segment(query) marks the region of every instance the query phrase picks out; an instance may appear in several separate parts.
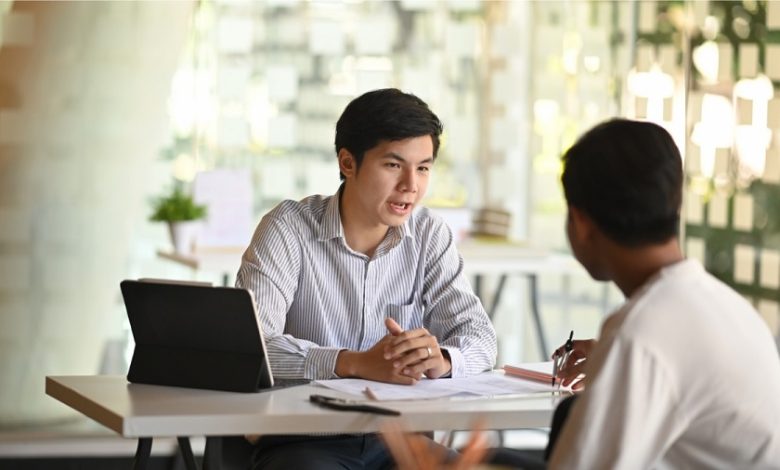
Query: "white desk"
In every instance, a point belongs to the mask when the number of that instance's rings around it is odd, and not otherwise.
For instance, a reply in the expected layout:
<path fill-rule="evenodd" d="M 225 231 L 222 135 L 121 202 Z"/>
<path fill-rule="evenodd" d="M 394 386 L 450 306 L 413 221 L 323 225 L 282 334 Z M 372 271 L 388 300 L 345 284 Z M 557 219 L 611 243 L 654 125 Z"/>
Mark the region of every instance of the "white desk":
<path fill-rule="evenodd" d="M 490 318 L 494 319 L 507 280 L 510 275 L 518 275 L 527 277 L 530 300 L 530 309 L 536 332 L 540 358 L 545 359 L 553 352 L 548 348 L 546 337 L 539 307 L 538 292 L 538 275 L 543 274 L 561 274 L 568 275 L 585 271 L 570 255 L 525 247 L 516 244 L 496 242 L 467 241 L 458 245 L 458 250 L 464 260 L 464 269 L 467 274 L 473 276 L 474 281 L 473 286 L 475 293 L 481 300 Z M 196 269 L 220 272 L 223 277 L 223 285 L 228 285 L 231 273 L 235 274 L 239 269 L 244 248 L 231 247 L 220 249 L 213 249 L 187 254 L 182 254 L 159 250 L 157 256 Z M 484 275 L 499 275 L 498 283 L 490 296 L 485 295 L 484 282 Z"/>
<path fill-rule="evenodd" d="M 535 395 L 526 397 L 473 399 L 465 400 L 451 399 L 408 402 L 381 402 L 382 406 L 402 411 L 400 418 L 372 414 L 324 409 L 310 403 L 307 398 L 313 393 L 349 397 L 335 391 L 307 385 L 260 393 L 247 394 L 127 383 L 124 376 L 47 376 L 45 393 L 124 437 L 139 438 L 137 462 L 148 459 L 152 437 L 214 436 L 256 434 L 301 434 L 322 432 L 337 433 L 367 433 L 379 431 L 384 422 L 400 419 L 410 431 L 455 430 L 471 429 L 477 416 L 483 418 L 488 429 L 517 429 L 549 426 L 554 408 L 561 399 L 558 395 Z"/>

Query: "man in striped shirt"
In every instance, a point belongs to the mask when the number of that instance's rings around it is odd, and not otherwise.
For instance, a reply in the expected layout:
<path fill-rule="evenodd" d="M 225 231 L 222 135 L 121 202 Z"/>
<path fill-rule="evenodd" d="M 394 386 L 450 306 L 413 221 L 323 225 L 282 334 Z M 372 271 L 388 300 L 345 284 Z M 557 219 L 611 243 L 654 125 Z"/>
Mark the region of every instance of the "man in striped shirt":
<path fill-rule="evenodd" d="M 357 377 L 412 386 L 419 380 L 466 376 L 493 368 L 496 354 L 496 334 L 481 304 L 463 275 L 463 262 L 456 249 L 452 232 L 442 220 L 418 205 L 424 195 L 439 146 L 442 123 L 421 99 L 392 88 L 368 92 L 349 103 L 337 123 L 335 144 L 342 184 L 335 196 L 312 196 L 299 201 L 284 201 L 263 217 L 243 258 L 236 285 L 254 291 L 273 373 L 276 378 L 328 379 L 342 377 Z M 259 441 L 255 468 L 276 469 L 383 468 L 391 464 L 387 453 L 375 435 L 343 436 L 271 436 Z"/>

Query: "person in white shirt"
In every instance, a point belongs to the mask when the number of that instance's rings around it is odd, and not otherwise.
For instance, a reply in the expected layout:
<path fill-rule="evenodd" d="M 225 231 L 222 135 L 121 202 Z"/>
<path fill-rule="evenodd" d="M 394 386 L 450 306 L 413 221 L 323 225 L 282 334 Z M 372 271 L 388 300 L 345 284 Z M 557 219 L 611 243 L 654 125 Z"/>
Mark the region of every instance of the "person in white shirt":
<path fill-rule="evenodd" d="M 548 464 L 550 469 L 739 468 L 780 468 L 780 361 L 774 340 L 760 315 L 741 295 L 706 272 L 698 262 L 684 258 L 677 236 L 684 175 L 679 151 L 668 132 L 653 123 L 617 119 L 600 124 L 582 136 L 564 156 L 563 186 L 568 205 L 567 232 L 573 253 L 594 279 L 614 282 L 627 298 L 626 303 L 604 321 L 598 341 L 575 341 L 575 351 L 559 374 L 565 384 L 584 389 L 573 403 L 553 448 Z"/>

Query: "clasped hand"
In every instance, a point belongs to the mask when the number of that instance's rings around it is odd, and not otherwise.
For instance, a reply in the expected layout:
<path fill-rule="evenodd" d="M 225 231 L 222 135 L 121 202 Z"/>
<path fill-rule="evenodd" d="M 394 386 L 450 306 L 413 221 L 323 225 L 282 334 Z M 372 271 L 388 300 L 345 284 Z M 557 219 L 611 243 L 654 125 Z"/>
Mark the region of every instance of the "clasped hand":
<path fill-rule="evenodd" d="M 429 378 L 438 378 L 448 373 L 451 368 L 450 360 L 439 346 L 437 339 L 424 328 L 405 331 L 393 320 L 387 317 L 385 324 L 389 333 L 371 348 L 363 352 L 341 351 L 336 364 L 336 374 L 342 377 L 356 377 L 385 382 L 412 385 L 425 376 Z"/>
<path fill-rule="evenodd" d="M 427 329 L 421 328 L 405 331 L 392 318 L 386 318 L 385 324 L 390 334 L 389 340 L 384 347 L 384 359 L 391 363 L 392 368 L 401 375 L 417 380 L 421 379 L 423 375 L 429 378 L 437 378 L 449 372 L 451 368 L 450 361 L 444 354 L 439 346 L 437 338 L 429 333 Z"/>

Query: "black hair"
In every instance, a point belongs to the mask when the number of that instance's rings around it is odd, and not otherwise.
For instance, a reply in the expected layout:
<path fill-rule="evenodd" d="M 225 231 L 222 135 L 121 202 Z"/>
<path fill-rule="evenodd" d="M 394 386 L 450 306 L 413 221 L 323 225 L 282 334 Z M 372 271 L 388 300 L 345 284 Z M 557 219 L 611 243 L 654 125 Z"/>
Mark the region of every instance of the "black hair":
<path fill-rule="evenodd" d="M 562 181 L 567 203 L 589 215 L 609 238 L 623 245 L 638 246 L 661 243 L 678 235 L 683 178 L 682 161 L 678 148 L 667 131 L 656 124 L 622 119 L 615 119 L 599 124 L 583 135 L 563 156 L 564 167 Z"/>
<path fill-rule="evenodd" d="M 433 143 L 433 156 L 435 160 L 439 146 L 439 137 L 443 130 L 442 123 L 424 101 L 414 95 L 406 93 L 394 88 L 388 88 L 368 92 L 352 100 L 344 110 L 336 125 L 335 147 L 337 155 L 342 148 L 347 149 L 355 159 L 356 167 L 359 169 L 366 151 L 376 146 L 382 141 L 394 141 L 429 135 Z M 345 179 L 342 173 L 341 180 Z"/>

